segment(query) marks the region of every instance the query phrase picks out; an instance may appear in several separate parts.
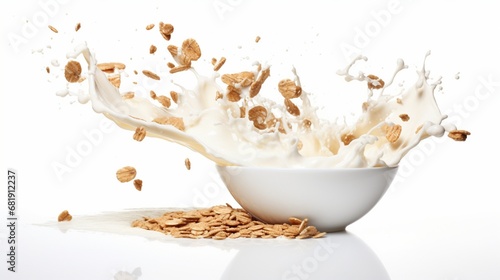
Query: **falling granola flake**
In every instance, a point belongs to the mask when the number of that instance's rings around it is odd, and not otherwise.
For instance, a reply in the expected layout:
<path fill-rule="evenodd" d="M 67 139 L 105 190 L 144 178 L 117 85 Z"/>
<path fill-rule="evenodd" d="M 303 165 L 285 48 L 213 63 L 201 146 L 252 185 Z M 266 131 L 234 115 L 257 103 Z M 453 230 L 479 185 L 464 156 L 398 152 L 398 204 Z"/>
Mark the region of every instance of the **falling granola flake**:
<path fill-rule="evenodd" d="M 467 137 L 467 136 L 471 134 L 469 131 L 465 130 L 453 130 L 449 132 L 448 137 L 456 141 L 466 141 Z"/>
<path fill-rule="evenodd" d="M 73 60 L 67 63 L 65 67 L 65 77 L 68 82 L 73 83 L 77 82 L 79 81 L 81 76 L 82 70 L 81 64 L 77 61 L 73 61 Z"/>
<path fill-rule="evenodd" d="M 146 76 L 152 79 L 156 80 L 160 80 L 160 77 L 156 74 L 153 72 L 149 70 L 143 70 L 142 73 Z"/>
<path fill-rule="evenodd" d="M 140 179 L 135 179 L 133 182 L 133 184 L 136 190 L 141 191 L 142 189 L 143 181 Z"/>
<path fill-rule="evenodd" d="M 58 33 L 58 30 L 54 27 L 52 25 L 48 25 L 48 27 L 52 32 L 57 33 Z"/>

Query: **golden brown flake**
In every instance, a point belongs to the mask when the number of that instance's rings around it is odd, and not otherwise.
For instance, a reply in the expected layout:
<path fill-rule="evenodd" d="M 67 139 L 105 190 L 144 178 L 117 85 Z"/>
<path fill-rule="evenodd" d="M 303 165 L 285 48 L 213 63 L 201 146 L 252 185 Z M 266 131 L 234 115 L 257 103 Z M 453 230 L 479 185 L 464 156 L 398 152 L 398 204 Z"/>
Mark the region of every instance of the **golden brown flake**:
<path fill-rule="evenodd" d="M 48 25 L 48 27 L 52 32 L 57 33 L 58 33 L 58 30 L 54 27 L 52 25 Z"/>
<path fill-rule="evenodd" d="M 281 80 L 278 85 L 278 89 L 284 98 L 291 99 L 299 97 L 301 95 L 302 91 L 301 87 L 296 85 L 295 82 L 289 79 L 284 79 L 286 80 Z"/>
<path fill-rule="evenodd" d="M 77 82 L 80 80 L 82 69 L 80 63 L 77 61 L 72 60 L 67 63 L 65 67 L 65 77 L 68 82 L 73 83 Z"/>
<path fill-rule="evenodd" d="M 401 120 L 405 122 L 409 121 L 410 118 L 408 114 L 400 114 L 399 116 Z"/>
<path fill-rule="evenodd" d="M 152 54 L 153 54 L 157 51 L 157 47 L 155 45 L 151 45 L 149 49 L 149 53 Z"/>
<path fill-rule="evenodd" d="M 160 96 L 159 96 L 155 99 L 159 102 L 165 107 L 168 108 L 171 106 L 171 99 L 169 97 L 162 95 Z"/>
<path fill-rule="evenodd" d="M 260 36 L 256 36 L 255 41 L 257 43 L 260 41 L 261 37 Z"/>
<path fill-rule="evenodd" d="M 215 63 L 213 70 L 216 71 L 217 71 L 223 66 L 226 61 L 226 58 L 225 57 L 221 57 L 221 59 Z"/>
<path fill-rule="evenodd" d="M 294 217 L 290 217 L 288 220 L 291 225 L 300 225 L 302 221 L 301 219 Z"/>
<path fill-rule="evenodd" d="M 153 119 L 153 123 L 154 122 L 161 124 L 171 125 L 182 131 L 186 130 L 185 129 L 184 123 L 182 118 L 176 117 L 161 117 Z"/>
<path fill-rule="evenodd" d="M 174 45 L 169 45 L 167 48 L 167 49 L 172 56 L 174 58 L 178 56 L 178 47 Z"/>
<path fill-rule="evenodd" d="M 353 134 L 349 133 L 348 134 L 344 134 L 341 136 L 341 140 L 344 144 L 345 146 L 349 145 L 352 140 L 356 139 L 356 138 Z"/>
<path fill-rule="evenodd" d="M 75 32 L 78 32 L 79 31 L 81 27 L 81 23 L 77 23 L 75 26 Z"/>
<path fill-rule="evenodd" d="M 142 73 L 146 76 L 152 79 L 156 80 L 160 80 L 160 77 L 156 74 L 149 70 L 143 70 Z"/>
<path fill-rule="evenodd" d="M 368 80 L 367 79 L 367 84 L 369 89 L 379 89 L 384 87 L 385 83 L 384 81 L 377 76 L 371 74 L 367 76 Z"/>
<path fill-rule="evenodd" d="M 247 87 L 251 85 L 254 81 L 255 80 L 255 76 L 253 72 L 244 71 L 244 72 L 237 73 L 231 74 L 226 74 L 222 75 L 221 79 L 225 84 L 233 86 L 237 84 L 238 84 L 242 87 Z"/>
<path fill-rule="evenodd" d="M 135 97 L 135 93 L 133 92 L 128 92 L 126 93 L 122 96 L 124 100 L 125 99 L 131 99 Z"/>
<path fill-rule="evenodd" d="M 144 140 L 144 139 L 146 135 L 146 129 L 142 126 L 138 127 L 137 127 L 133 136 L 133 139 L 140 142 L 140 141 Z"/>
<path fill-rule="evenodd" d="M 173 74 L 179 72 L 187 70 L 191 68 L 191 65 L 179 65 L 181 66 L 177 66 L 173 68 L 171 68 L 169 72 Z"/>
<path fill-rule="evenodd" d="M 248 111 L 248 117 L 250 121 L 253 121 L 254 126 L 259 129 L 262 130 L 266 128 L 267 128 L 266 122 L 267 114 L 267 109 L 264 107 L 259 105 L 254 107 Z"/>
<path fill-rule="evenodd" d="M 196 40 L 191 38 L 184 40 L 182 44 L 182 55 L 186 57 L 190 61 L 194 61 L 198 60 L 201 56 L 201 52 L 200 47 Z"/>
<path fill-rule="evenodd" d="M 174 29 L 174 27 L 170 24 L 166 24 L 162 22 L 160 22 L 159 25 L 159 30 L 164 39 L 168 41 L 171 39 L 171 34 L 173 33 Z"/>
<path fill-rule="evenodd" d="M 50 74 L 50 67 L 47 66 L 45 69 L 48 74 Z"/>
<path fill-rule="evenodd" d="M 167 63 L 167 67 L 169 67 L 171 69 L 175 67 L 175 64 L 171 63 L 173 62 L 169 62 Z"/>
<path fill-rule="evenodd" d="M 448 133 L 448 137 L 456 141 L 466 141 L 468 135 L 470 135 L 470 132 L 465 130 L 453 130 Z"/>
<path fill-rule="evenodd" d="M 294 116 L 299 116 L 300 114 L 300 110 L 290 99 L 286 98 L 285 98 L 284 102 L 287 112 Z"/>
<path fill-rule="evenodd" d="M 140 179 L 135 179 L 133 182 L 134 186 L 136 190 L 141 191 L 142 189 L 143 181 Z"/>
<path fill-rule="evenodd" d="M 227 98 L 228 100 L 232 102 L 236 102 L 240 100 L 241 98 L 241 88 L 238 88 L 231 85 L 230 84 L 227 88 L 227 94 L 226 92 Z"/>
<path fill-rule="evenodd" d="M 174 102 L 175 103 L 177 104 L 179 100 L 179 94 L 175 91 L 170 91 L 170 96 Z"/>
<path fill-rule="evenodd" d="M 401 98 L 397 98 L 396 101 L 398 104 L 403 104 L 403 102 Z"/>
<path fill-rule="evenodd" d="M 154 28 L 155 24 L 149 24 L 146 26 L 146 30 L 150 30 Z"/>
<path fill-rule="evenodd" d="M 69 221 L 73 220 L 72 219 L 72 215 L 67 211 L 69 210 L 65 210 L 61 212 L 58 217 L 58 222 Z"/>
<path fill-rule="evenodd" d="M 216 91 L 215 100 L 222 99 L 223 98 L 223 94 L 218 91 Z"/>
<path fill-rule="evenodd" d="M 124 70 L 126 67 L 126 65 L 122 63 L 116 62 L 108 62 L 106 63 L 101 63 L 97 64 L 97 67 L 102 71 L 106 73 L 112 73 L 116 70 L 114 69 L 120 70 Z"/>
<path fill-rule="evenodd" d="M 120 74 L 117 73 L 117 74 L 110 75 L 107 77 L 110 83 L 117 88 L 119 88 L 121 84 L 121 78 Z"/>
<path fill-rule="evenodd" d="M 398 140 L 401 133 L 402 129 L 401 125 L 398 125 L 397 124 L 393 125 L 385 126 L 386 138 L 390 143 L 394 143 Z"/>
<path fill-rule="evenodd" d="M 190 158 L 186 158 L 184 164 L 185 162 L 185 166 L 187 170 L 190 170 L 191 168 L 191 163 L 189 159 Z"/>
<path fill-rule="evenodd" d="M 259 93 L 262 86 L 265 81 L 270 75 L 270 68 L 266 68 L 260 73 L 256 81 L 255 81 L 251 84 L 249 92 L 249 96 L 252 98 L 256 96 Z"/>
<path fill-rule="evenodd" d="M 128 182 L 134 179 L 137 173 L 135 168 L 130 166 L 126 166 L 124 167 L 119 169 L 116 173 L 116 177 L 120 182 L 125 183 L 123 182 Z"/>

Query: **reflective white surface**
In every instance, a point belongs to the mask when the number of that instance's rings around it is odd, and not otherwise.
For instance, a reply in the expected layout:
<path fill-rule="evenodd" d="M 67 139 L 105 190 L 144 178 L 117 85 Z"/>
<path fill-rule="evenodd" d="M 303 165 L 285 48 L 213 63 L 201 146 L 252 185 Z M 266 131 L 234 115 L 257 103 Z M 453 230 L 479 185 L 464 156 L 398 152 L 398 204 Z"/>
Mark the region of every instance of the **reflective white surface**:
<path fill-rule="evenodd" d="M 35 0 L 30 1 L 2 1 L 0 9 L 0 53 L 2 57 L 0 81 L 0 120 L 1 128 L 0 175 L 11 166 L 19 171 L 18 204 L 18 273 L 7 272 L 7 204 L 5 187 L 0 193 L 0 279 L 242 279 L 256 275 L 254 279 L 381 279 L 404 280 L 500 280 L 500 193 L 498 181 L 499 131 L 500 81 L 498 29 L 500 22 L 494 1 L 238 1 L 234 0 L 182 1 L 87 1 Z M 199 42 L 207 63 L 212 57 L 233 56 L 224 67 L 251 63 L 243 56 L 276 62 L 271 78 L 288 78 L 291 64 L 297 68 L 305 90 L 315 93 L 315 103 L 331 108 L 324 114 L 336 116 L 358 109 L 365 96 L 364 87 L 347 86 L 334 72 L 348 63 L 347 53 L 360 51 L 369 57 L 366 68 L 383 77 L 391 75 L 397 58 L 404 58 L 408 64 L 420 65 L 426 52 L 432 50 L 427 66 L 431 73 L 443 77 L 443 93 L 436 96 L 445 113 L 462 128 L 472 131 L 467 142 L 427 141 L 403 160 L 392 185 L 382 199 L 367 215 L 347 228 L 347 234 L 331 234 L 321 240 L 179 240 L 129 227 L 129 222 L 153 209 L 207 207 L 228 202 L 237 205 L 221 182 L 212 163 L 188 150 L 156 139 L 146 139 L 140 143 L 132 140 L 132 135 L 113 126 L 89 107 L 54 95 L 64 84 L 48 78 L 45 68 L 57 57 L 62 61 L 69 48 L 83 40 L 88 41 L 103 61 L 123 61 L 134 70 L 157 62 L 164 66 L 165 61 L 149 54 L 149 46 L 153 43 L 163 47 L 167 44 L 156 31 L 148 34 L 143 27 L 161 21 L 171 21 L 176 27 L 175 40 L 193 36 Z M 134 165 L 145 184 L 139 193 L 130 185 L 116 182 L 115 171 L 125 165 Z M 71 223 L 59 224 L 54 221 L 65 208 L 75 217 Z M 183 167 L 186 156 L 190 158 L 193 167 L 188 171 Z M 58 35 L 46 28 L 49 23 L 59 29 Z M 65 173 L 53 168 L 58 164 L 66 165 Z M 83 27 L 75 34 L 74 25 L 80 21 Z M 263 38 L 256 46 L 253 40 L 258 34 Z M 147 90 L 138 87 L 137 92 L 148 94 Z M 127 213 L 124 209 L 139 209 Z"/>
<path fill-rule="evenodd" d="M 18 273 L 0 273 L 10 279 L 217 279 L 448 279 L 496 279 L 500 272 L 498 264 L 500 249 L 498 221 L 490 221 L 474 230 L 460 223 L 471 222 L 463 218 L 458 224 L 449 219 L 429 218 L 422 224 L 421 220 L 412 221 L 384 228 L 369 228 L 379 218 L 375 214 L 368 223 L 360 222 L 351 226 L 353 230 L 328 234 L 325 238 L 304 240 L 272 239 L 268 240 L 256 239 L 213 240 L 209 239 L 177 239 L 158 233 L 130 227 L 130 221 L 145 215 L 156 215 L 168 210 L 181 209 L 135 209 L 84 216 L 76 216 L 73 221 L 64 223 L 51 222 L 21 226 L 19 230 Z M 418 228 L 424 224 L 429 228 Z M 368 236 L 364 241 L 361 235 Z"/>

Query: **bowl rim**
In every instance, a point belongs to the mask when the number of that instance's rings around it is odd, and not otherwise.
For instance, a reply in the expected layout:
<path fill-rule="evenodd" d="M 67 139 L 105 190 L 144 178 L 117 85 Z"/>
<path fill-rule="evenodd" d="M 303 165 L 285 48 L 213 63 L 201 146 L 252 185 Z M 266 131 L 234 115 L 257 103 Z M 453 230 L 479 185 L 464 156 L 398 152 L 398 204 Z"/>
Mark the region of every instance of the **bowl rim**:
<path fill-rule="evenodd" d="M 254 170 L 259 170 L 290 171 L 307 171 L 328 172 L 332 172 L 345 171 L 352 172 L 366 170 L 364 171 L 371 170 L 391 170 L 398 169 L 400 165 L 392 166 L 368 167 L 342 167 L 322 168 L 324 167 L 319 168 L 299 167 L 283 167 L 261 166 L 252 166 L 230 165 L 222 165 L 216 164 L 217 169 L 222 168 L 226 169 L 227 168 L 237 169 Z"/>

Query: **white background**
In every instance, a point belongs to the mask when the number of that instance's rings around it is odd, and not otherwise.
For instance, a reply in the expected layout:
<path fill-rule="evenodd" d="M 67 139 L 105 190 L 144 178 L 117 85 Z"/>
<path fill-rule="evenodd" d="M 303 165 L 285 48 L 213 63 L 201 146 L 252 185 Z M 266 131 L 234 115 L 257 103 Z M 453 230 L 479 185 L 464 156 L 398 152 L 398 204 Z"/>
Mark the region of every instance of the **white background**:
<path fill-rule="evenodd" d="M 133 140 L 131 132 L 118 129 L 102 116 L 93 112 L 89 104 L 81 105 L 72 97 L 60 98 L 54 93 L 65 87 L 64 78 L 55 76 L 62 70 L 50 65 L 55 58 L 64 66 L 66 53 L 80 42 L 87 42 L 101 61 L 118 61 L 126 63 L 128 73 L 145 65 L 164 65 L 168 58 L 166 48 L 169 43 L 180 44 L 184 38 L 193 37 L 199 42 L 204 56 L 195 64 L 202 69 L 214 57 L 227 56 L 227 70 L 249 67 L 254 59 L 271 63 L 274 81 L 291 76 L 290 69 L 295 66 L 302 80 L 303 88 L 314 95 L 315 102 L 324 106 L 324 116 L 339 116 L 356 111 L 366 92 L 360 86 L 345 83 L 335 72 L 351 61 L 345 49 L 361 52 L 369 58 L 362 69 L 389 78 L 398 58 L 403 58 L 408 64 L 420 67 L 428 50 L 432 52 L 426 66 L 433 76 L 443 76 L 443 90 L 436 96 L 440 106 L 459 127 L 473 132 L 465 144 L 446 139 L 428 141 L 407 156 L 401 164 L 399 175 L 386 195 L 370 213 L 347 229 L 374 251 L 392 279 L 500 279 L 500 217 L 498 171 L 498 110 L 500 103 L 500 44 L 497 39 L 500 22 L 492 1 L 264 1 L 215 0 L 199 1 L 40 1 L 1 2 L 1 26 L 1 170 L 16 169 L 19 176 L 17 215 L 21 224 L 17 234 L 19 263 L 18 274 L 7 272 L 7 266 L 2 260 L 0 268 L 1 279 L 29 279 L 28 271 L 40 270 L 54 279 L 63 279 L 69 275 L 48 269 L 69 258 L 73 263 L 65 273 L 78 272 L 78 279 L 88 272 L 95 279 L 113 279 L 121 270 L 130 272 L 140 266 L 143 274 L 139 279 L 155 279 L 163 258 L 169 259 L 172 275 L 185 271 L 175 279 L 219 279 L 239 247 L 177 246 L 174 240 L 168 244 L 115 233 L 70 230 L 66 233 L 35 225 L 55 220 L 62 209 L 68 209 L 76 218 L 105 211 L 118 211 L 131 208 L 167 208 L 204 207 L 228 202 L 236 204 L 219 181 L 212 163 L 185 148 L 156 139 L 147 139 L 139 143 Z M 131 184 L 120 184 L 115 177 L 115 171 L 125 165 L 134 165 L 144 183 L 143 192 L 137 192 Z M 145 25 L 161 21 L 172 23 L 176 27 L 171 42 L 165 42 L 156 29 L 146 32 Z M 7 229 L 0 226 L 0 252 L 6 259 Z M 0 211 L 7 213 L 6 187 L 1 189 Z M 168 246 L 180 257 L 170 259 L 157 249 Z M 194 254 L 199 270 L 184 269 Z M 184 158 L 191 158 L 192 170 L 184 168 Z M 151 43 L 160 49 L 154 56 L 149 54 Z M 75 159 L 74 153 L 84 145 L 87 149 Z M 117 261 L 91 263 L 100 257 Z M 147 94 L 143 87 L 135 86 L 137 94 Z M 60 31 L 56 34 L 47 28 L 48 23 Z M 73 28 L 79 21 L 83 27 L 76 33 Z M 61 165 L 67 166 L 66 172 L 56 171 Z M 262 39 L 257 45 L 253 40 L 258 34 Z M 46 73 L 45 66 L 51 67 L 51 75 Z M 209 263 L 213 270 L 202 271 Z"/>

